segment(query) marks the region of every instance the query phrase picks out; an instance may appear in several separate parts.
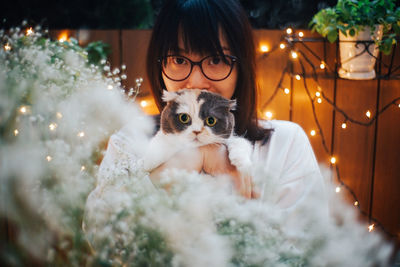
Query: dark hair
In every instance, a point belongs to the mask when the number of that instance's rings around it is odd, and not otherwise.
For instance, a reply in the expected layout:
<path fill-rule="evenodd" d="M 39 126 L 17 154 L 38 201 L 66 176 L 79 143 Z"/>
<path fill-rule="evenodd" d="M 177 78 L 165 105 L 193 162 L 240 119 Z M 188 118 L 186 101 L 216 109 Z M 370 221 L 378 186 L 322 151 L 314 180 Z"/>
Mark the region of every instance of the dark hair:
<path fill-rule="evenodd" d="M 255 74 L 255 50 L 251 27 L 246 14 L 239 2 L 235 0 L 167 0 L 161 10 L 155 23 L 147 54 L 147 72 L 154 98 L 159 110 L 163 109 L 164 104 L 161 98 L 162 91 L 165 87 L 161 74 L 162 70 L 158 60 L 170 53 L 179 51 L 178 42 L 178 35 L 180 34 L 186 49 L 191 52 L 202 54 L 224 54 L 219 39 L 219 28 L 223 31 L 232 54 L 238 58 L 238 77 L 236 87 L 232 98 L 237 100 L 237 108 L 234 114 L 236 123 L 235 133 L 252 141 L 261 140 L 266 142 L 271 132 L 258 126 L 256 106 L 257 102 Z"/>

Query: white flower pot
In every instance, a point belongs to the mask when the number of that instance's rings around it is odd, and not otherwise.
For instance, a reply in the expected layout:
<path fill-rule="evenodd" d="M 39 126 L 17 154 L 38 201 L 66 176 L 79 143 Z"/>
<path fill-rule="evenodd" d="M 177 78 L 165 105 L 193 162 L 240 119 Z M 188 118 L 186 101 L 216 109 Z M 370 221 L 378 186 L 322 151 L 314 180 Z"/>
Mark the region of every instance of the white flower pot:
<path fill-rule="evenodd" d="M 367 27 L 356 35 L 351 37 L 348 32 L 346 37 L 342 32 L 339 31 L 339 43 L 341 66 L 338 72 L 340 78 L 356 80 L 365 80 L 374 79 L 376 76 L 374 68 L 377 55 L 378 57 L 378 47 L 373 43 L 370 44 L 366 43 L 355 43 L 358 41 L 370 41 L 382 39 L 383 25 L 377 25 L 373 34 L 371 34 L 371 28 Z M 366 47 L 365 45 L 367 45 L 369 53 L 365 51 Z M 373 58 L 370 54 L 374 55 Z"/>

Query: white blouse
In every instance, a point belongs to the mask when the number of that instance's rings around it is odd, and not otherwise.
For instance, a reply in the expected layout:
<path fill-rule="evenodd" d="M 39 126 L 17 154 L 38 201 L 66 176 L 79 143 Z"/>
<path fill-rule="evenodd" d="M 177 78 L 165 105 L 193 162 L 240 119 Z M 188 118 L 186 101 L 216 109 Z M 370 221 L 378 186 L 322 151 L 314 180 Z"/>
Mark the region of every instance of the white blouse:
<path fill-rule="evenodd" d="M 261 142 L 256 142 L 253 152 L 252 159 L 256 166 L 262 166 L 264 177 L 262 181 L 255 181 L 260 190 L 260 200 L 266 199 L 271 196 L 268 188 L 271 183 L 264 179 L 272 178 L 276 181 L 278 190 L 273 193 L 278 204 L 285 209 L 291 209 L 301 202 L 309 195 L 311 190 L 320 194 L 324 194 L 324 184 L 322 176 L 314 154 L 308 138 L 303 130 L 298 124 L 287 121 L 272 120 L 270 121 L 261 121 L 261 125 L 266 128 L 273 130 L 269 140 L 265 145 L 261 145 Z M 110 183 L 114 185 L 119 182 L 114 180 L 120 171 L 123 174 L 137 171 L 138 165 L 137 151 L 143 152 L 145 148 L 140 140 L 147 137 L 139 133 L 131 126 L 127 126 L 115 134 L 110 138 L 106 153 L 100 166 L 98 177 L 98 184 L 96 188 L 89 198 L 96 196 L 95 191 L 103 190 Z"/>

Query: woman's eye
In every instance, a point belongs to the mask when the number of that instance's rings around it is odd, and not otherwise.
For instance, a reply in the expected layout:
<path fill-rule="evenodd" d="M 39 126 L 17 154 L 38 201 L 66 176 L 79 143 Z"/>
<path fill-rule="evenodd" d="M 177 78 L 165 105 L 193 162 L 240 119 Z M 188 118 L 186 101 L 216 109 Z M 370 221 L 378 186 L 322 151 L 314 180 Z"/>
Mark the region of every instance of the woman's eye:
<path fill-rule="evenodd" d="M 207 125 L 211 127 L 215 125 L 217 121 L 218 120 L 214 117 L 210 116 L 208 117 L 207 117 L 205 121 Z"/>
<path fill-rule="evenodd" d="M 173 63 L 179 65 L 185 64 L 185 62 L 186 62 L 184 58 L 180 57 L 174 57 L 173 59 Z"/>
<path fill-rule="evenodd" d="M 211 66 L 212 65 L 216 65 L 220 64 L 221 60 L 221 58 L 219 57 L 212 57 L 209 62 Z"/>
<path fill-rule="evenodd" d="M 181 122 L 185 124 L 189 123 L 190 121 L 190 117 L 189 115 L 185 113 L 181 113 L 180 115 L 179 113 L 179 117 L 178 115 L 180 122 Z"/>

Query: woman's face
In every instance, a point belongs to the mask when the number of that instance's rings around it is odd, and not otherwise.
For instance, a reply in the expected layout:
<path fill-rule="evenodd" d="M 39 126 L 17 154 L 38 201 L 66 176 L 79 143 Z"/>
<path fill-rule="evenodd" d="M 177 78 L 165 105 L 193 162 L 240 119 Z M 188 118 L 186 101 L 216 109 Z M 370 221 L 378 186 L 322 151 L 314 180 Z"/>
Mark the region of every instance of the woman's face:
<path fill-rule="evenodd" d="M 234 93 L 236 86 L 238 73 L 237 68 L 237 63 L 235 63 L 232 71 L 229 76 L 225 79 L 220 81 L 213 81 L 204 76 L 199 66 L 195 65 L 192 70 L 191 74 L 185 80 L 181 81 L 174 81 L 167 78 L 162 72 L 162 77 L 167 90 L 173 92 L 186 88 L 191 89 L 205 89 L 214 93 L 216 93 L 230 100 Z M 185 50 L 183 41 L 181 37 L 179 37 L 179 41 L 178 43 L 181 56 L 184 56 L 195 62 L 202 60 L 205 57 L 210 55 L 203 55 L 195 53 L 190 53 Z M 220 41 L 223 51 L 225 55 L 232 55 L 232 53 L 223 35 L 224 34 L 220 34 Z"/>

